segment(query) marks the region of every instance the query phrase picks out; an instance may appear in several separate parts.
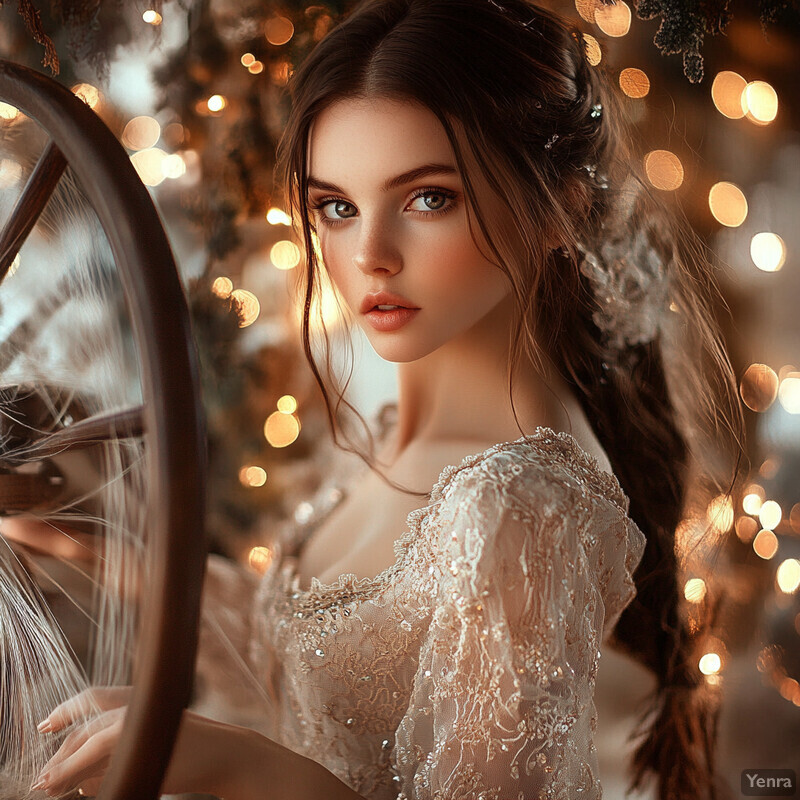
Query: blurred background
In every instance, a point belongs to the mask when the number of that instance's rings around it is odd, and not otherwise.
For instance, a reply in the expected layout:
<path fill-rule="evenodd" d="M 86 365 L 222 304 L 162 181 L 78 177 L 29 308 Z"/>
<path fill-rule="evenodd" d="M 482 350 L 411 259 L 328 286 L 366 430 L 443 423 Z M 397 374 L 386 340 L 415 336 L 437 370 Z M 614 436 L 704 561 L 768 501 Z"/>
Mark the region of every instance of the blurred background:
<path fill-rule="evenodd" d="M 261 573 L 270 562 L 269 531 L 276 525 L 310 516 L 309 496 L 322 484 L 330 451 L 324 407 L 299 345 L 300 310 L 295 289 L 304 267 L 278 188 L 273 186 L 274 149 L 288 110 L 284 87 L 293 69 L 350 4 L 226 0 L 168 3 L 40 3 L 41 15 L 26 21 L 10 7 L 0 8 L 0 56 L 53 75 L 86 101 L 116 134 L 155 200 L 184 279 L 200 354 L 210 441 L 209 526 L 213 551 Z M 589 46 L 590 60 L 616 80 L 644 147 L 644 167 L 651 186 L 681 208 L 710 248 L 727 309 L 719 309 L 747 423 L 750 476 L 742 496 L 713 499 L 686 520 L 684 542 L 711 523 L 725 555 L 706 564 L 699 555 L 685 565 L 684 592 L 689 616 L 710 590 L 724 589 L 726 601 L 715 638 L 706 642 L 697 662 L 708 682 L 722 691 L 720 770 L 737 793 L 744 768 L 800 768 L 800 360 L 800 103 L 795 84 L 800 48 L 800 14 L 795 3 L 717 3 L 681 18 L 684 3 L 648 3 L 651 19 L 640 19 L 633 4 L 602 5 L 598 0 L 542 1 L 579 24 Z M 598 680 L 598 748 L 606 797 L 623 797 L 630 736 L 642 698 L 651 687 L 647 674 L 626 657 L 605 648 Z M 356 363 L 348 399 L 369 418 L 396 395 L 394 366 L 377 358 L 359 333 L 352 334 Z M 24 124 L 17 109 L 0 102 L 0 193 L 15 198 L 24 186 L 31 156 L 20 158 L 15 127 Z M 329 292 L 316 310 L 334 336 L 344 336 L 337 306 Z M 24 248 L 12 269 L 21 277 L 26 269 Z M 37 31 L 51 36 L 53 48 L 36 42 Z"/>

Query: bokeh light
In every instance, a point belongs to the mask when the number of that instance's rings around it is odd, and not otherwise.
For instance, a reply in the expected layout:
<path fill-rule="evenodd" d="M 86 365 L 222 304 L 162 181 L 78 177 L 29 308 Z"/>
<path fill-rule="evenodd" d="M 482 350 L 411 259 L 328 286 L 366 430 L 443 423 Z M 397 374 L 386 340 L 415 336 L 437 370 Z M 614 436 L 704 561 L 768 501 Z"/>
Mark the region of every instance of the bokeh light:
<path fill-rule="evenodd" d="M 239 473 L 239 479 L 243 486 L 256 488 L 264 486 L 267 480 L 267 473 L 262 467 L 255 465 L 249 465 L 242 468 Z"/>
<path fill-rule="evenodd" d="M 777 552 L 778 546 L 778 541 L 776 536 L 771 530 L 761 529 L 754 539 L 752 545 L 755 553 L 764 560 L 768 560 L 774 557 Z"/>
<path fill-rule="evenodd" d="M 618 0 L 612 5 L 599 4 L 595 7 L 594 16 L 594 23 L 607 35 L 613 37 L 621 37 L 629 32 L 631 21 L 631 8 L 622 0 Z"/>
<path fill-rule="evenodd" d="M 128 122 L 123 130 L 122 137 L 122 142 L 127 148 L 137 151 L 147 149 L 153 147 L 158 141 L 161 135 L 161 128 L 157 120 L 149 116 L 144 115 L 135 117 Z"/>
<path fill-rule="evenodd" d="M 619 84 L 623 92 L 629 97 L 637 99 L 645 97 L 649 93 L 650 87 L 650 82 L 648 77 L 645 72 L 637 68 L 626 68 L 621 71 L 619 78 Z"/>
<path fill-rule="evenodd" d="M 790 372 L 781 380 L 778 392 L 778 398 L 780 403 L 784 410 L 791 414 L 800 414 L 800 372 Z"/>
<path fill-rule="evenodd" d="M 285 44 L 291 39 L 294 33 L 294 27 L 292 22 L 287 18 L 283 16 L 274 16 L 265 23 L 264 29 L 265 37 L 270 44 L 278 46 Z"/>
<path fill-rule="evenodd" d="M 699 661 L 698 665 L 700 672 L 706 675 L 713 675 L 718 673 L 721 668 L 721 661 L 720 657 L 717 653 L 711 652 L 703 655 Z"/>
<path fill-rule="evenodd" d="M 297 409 L 297 400 L 291 395 L 285 395 L 277 400 L 277 408 L 281 413 L 288 414 L 293 414 Z"/>
<path fill-rule="evenodd" d="M 748 205 L 744 194 L 739 187 L 732 183 L 723 181 L 712 186 L 709 192 L 709 207 L 714 218 L 723 225 L 730 227 L 736 227 L 742 224 L 747 217 Z"/>
<path fill-rule="evenodd" d="M 270 250 L 270 259 L 276 268 L 283 270 L 290 270 L 297 266 L 301 258 L 300 248 L 294 242 L 287 240 L 282 240 L 274 244 Z"/>
<path fill-rule="evenodd" d="M 222 111 L 227 105 L 227 100 L 223 95 L 215 94 L 208 98 L 206 105 L 209 112 L 218 113 Z"/>
<path fill-rule="evenodd" d="M 644 166 L 646 175 L 651 184 L 656 188 L 665 191 L 674 191 L 682 185 L 684 176 L 683 166 L 679 158 L 672 152 L 665 150 L 655 150 L 646 154 L 644 158 Z"/>
<path fill-rule="evenodd" d="M 290 226 L 292 222 L 291 217 L 285 212 L 283 210 L 276 207 L 271 207 L 266 214 L 266 219 L 269 224 L 274 225 L 282 224 L 283 225 Z"/>
<path fill-rule="evenodd" d="M 711 87 L 711 94 L 713 103 L 720 113 L 731 119 L 738 119 L 743 117 L 745 113 L 742 107 L 742 95 L 747 84 L 744 78 L 736 72 L 730 71 L 721 71 L 715 77 Z"/>
<path fill-rule="evenodd" d="M 91 84 L 85 83 L 79 83 L 72 87 L 73 93 L 87 104 L 91 108 L 95 108 L 101 99 L 101 94 L 99 90 Z"/>
<path fill-rule="evenodd" d="M 763 81 L 753 81 L 747 84 L 741 96 L 741 102 L 742 110 L 750 121 L 760 124 L 768 124 L 776 118 L 778 109 L 778 97 L 774 88 L 769 84 Z"/>
<path fill-rule="evenodd" d="M 251 549 L 248 556 L 248 562 L 251 568 L 261 575 L 265 573 L 272 561 L 273 557 L 272 551 L 268 547 L 262 546 L 256 546 Z"/>
<path fill-rule="evenodd" d="M 706 586 L 705 581 L 701 578 L 693 578 L 686 581 L 684 588 L 684 596 L 687 601 L 694 603 L 699 603 L 706 597 Z"/>
<path fill-rule="evenodd" d="M 163 160 L 167 157 L 167 153 L 159 148 L 152 147 L 132 154 L 130 158 L 137 172 L 143 183 L 148 186 L 158 186 L 165 178 L 162 165 Z"/>
<path fill-rule="evenodd" d="M 8 104 L 4 102 L 0 102 L 0 119 L 5 120 L 12 120 L 19 116 L 20 112 L 15 106 Z"/>
<path fill-rule="evenodd" d="M 777 374 L 766 364 L 754 363 L 749 366 L 745 372 L 740 383 L 740 396 L 747 407 L 756 412 L 762 413 L 768 409 L 777 397 L 779 382 Z"/>
<path fill-rule="evenodd" d="M 230 294 L 231 301 L 236 305 L 237 313 L 239 317 L 239 327 L 242 328 L 250 326 L 257 320 L 260 313 L 260 304 L 258 299 L 253 293 L 243 289 L 234 289 Z"/>
<path fill-rule="evenodd" d="M 583 33 L 583 37 L 586 43 L 586 54 L 588 62 L 592 65 L 595 66 L 599 64 L 602 58 L 602 53 L 600 45 L 596 38 L 587 33 Z"/>
<path fill-rule="evenodd" d="M 296 416 L 278 411 L 274 411 L 267 419 L 264 425 L 264 435 L 267 441 L 272 447 L 279 448 L 285 447 L 293 443 L 297 438 L 301 428 L 300 423 Z"/>
<path fill-rule="evenodd" d="M 229 297 L 233 289 L 233 283 L 230 278 L 223 276 L 219 276 L 213 282 L 211 288 L 212 292 L 219 297 L 224 298 Z"/>
<path fill-rule="evenodd" d="M 779 504 L 773 500 L 769 500 L 764 502 L 759 510 L 758 515 L 759 521 L 762 527 L 769 530 L 774 530 L 780 523 L 782 516 L 782 510 Z"/>
<path fill-rule="evenodd" d="M 786 248 L 783 239 L 775 233 L 769 232 L 759 232 L 752 237 L 750 247 L 750 255 L 756 267 L 765 272 L 774 272 L 780 270 L 786 261 Z"/>
<path fill-rule="evenodd" d="M 800 586 L 800 561 L 793 558 L 785 560 L 781 563 L 776 571 L 776 580 L 781 591 L 787 594 L 794 593 Z"/>
<path fill-rule="evenodd" d="M 163 20 L 162 16 L 156 11 L 152 9 L 149 9 L 143 12 L 142 17 L 143 21 L 147 23 L 155 26 L 160 25 Z"/>
<path fill-rule="evenodd" d="M 725 533 L 730 530 L 734 520 L 734 511 L 732 501 L 730 497 L 726 495 L 719 495 L 712 500 L 708 505 L 706 512 L 707 521 L 720 533 Z"/>

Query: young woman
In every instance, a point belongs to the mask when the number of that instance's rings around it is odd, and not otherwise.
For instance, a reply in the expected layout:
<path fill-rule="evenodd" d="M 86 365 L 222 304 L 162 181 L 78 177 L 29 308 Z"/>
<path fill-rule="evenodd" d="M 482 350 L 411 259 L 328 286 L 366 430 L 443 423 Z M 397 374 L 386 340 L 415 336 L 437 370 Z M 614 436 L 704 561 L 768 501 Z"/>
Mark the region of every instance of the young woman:
<path fill-rule="evenodd" d="M 292 112 L 279 152 L 279 171 L 307 257 L 303 341 L 325 398 L 335 442 L 343 436 L 369 466 L 327 512 L 276 542 L 273 560 L 252 599 L 252 645 L 247 656 L 275 699 L 267 735 L 186 712 L 163 791 L 206 791 L 230 798 L 600 798 L 593 695 L 601 642 L 609 640 L 652 671 L 658 683 L 633 761 L 634 786 L 654 775 L 660 800 L 719 797 L 714 770 L 714 708 L 696 664 L 704 630 L 690 634 L 680 612 L 675 540 L 692 471 L 692 441 L 704 421 L 736 443 L 736 384 L 712 319 L 716 291 L 709 266 L 689 232 L 665 211 L 640 180 L 633 143 L 611 83 L 586 59 L 584 39 L 566 20 L 525 0 L 373 0 L 363 3 L 323 39 L 291 78 Z M 326 271 L 353 319 L 382 358 L 398 364 L 399 394 L 393 421 L 365 453 L 346 432 L 341 388 L 315 364 L 309 315 Z M 119 732 L 128 689 L 93 689 L 104 714 L 61 746 L 39 787 L 95 792 Z M 82 714 L 80 697 L 54 710 L 48 726 L 55 731 Z"/>

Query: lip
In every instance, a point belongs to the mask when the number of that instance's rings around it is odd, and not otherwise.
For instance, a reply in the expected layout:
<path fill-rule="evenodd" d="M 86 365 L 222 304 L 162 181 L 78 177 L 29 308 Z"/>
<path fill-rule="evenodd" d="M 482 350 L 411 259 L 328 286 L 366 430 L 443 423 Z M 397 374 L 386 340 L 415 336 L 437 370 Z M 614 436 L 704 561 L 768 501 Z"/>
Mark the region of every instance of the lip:
<path fill-rule="evenodd" d="M 401 307 L 391 310 L 381 311 L 377 309 L 373 309 L 369 311 L 364 315 L 374 329 L 383 332 L 390 332 L 395 331 L 401 328 L 413 319 L 420 310 L 417 308 L 411 308 Z"/>
<path fill-rule="evenodd" d="M 366 295 L 360 306 L 360 313 L 366 314 L 374 309 L 379 305 L 393 305 L 402 307 L 402 309 L 415 310 L 420 310 L 413 303 L 399 295 L 388 292 L 383 291 L 376 293 L 370 293 Z M 382 314 L 393 313 L 391 312 L 378 312 Z"/>

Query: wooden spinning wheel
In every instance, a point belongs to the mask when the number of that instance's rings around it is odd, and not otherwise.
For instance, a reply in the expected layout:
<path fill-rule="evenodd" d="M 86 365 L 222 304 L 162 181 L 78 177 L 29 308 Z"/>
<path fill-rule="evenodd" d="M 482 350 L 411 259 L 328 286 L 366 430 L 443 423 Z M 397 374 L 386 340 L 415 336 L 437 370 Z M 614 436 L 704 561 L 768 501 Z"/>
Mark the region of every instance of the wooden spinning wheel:
<path fill-rule="evenodd" d="M 205 438 L 199 394 L 198 371 L 186 304 L 173 257 L 153 204 L 124 150 L 96 114 L 67 88 L 38 72 L 0 59 L 0 98 L 38 125 L 49 140 L 0 234 L 0 283 L 4 279 L 67 168 L 76 176 L 107 238 L 122 285 L 138 358 L 143 403 L 107 413 L 82 415 L 76 406 L 65 406 L 44 431 L 37 421 L 41 405 L 18 388 L 17 417 L 6 415 L 0 438 L 0 514 L 8 514 L 48 502 L 57 491 L 59 479 L 52 469 L 19 470 L 21 460 L 49 465 L 51 457 L 122 437 L 137 438 L 148 453 L 147 564 L 148 583 L 137 644 L 134 688 L 122 737 L 99 796 L 108 800 L 145 800 L 158 797 L 183 709 L 189 704 L 206 549 L 204 536 Z M 0 373 L 7 362 L 9 349 L 23 348 L 31 333 L 22 319 L 0 345 Z M 45 289 L 60 291 L 55 281 Z"/>

